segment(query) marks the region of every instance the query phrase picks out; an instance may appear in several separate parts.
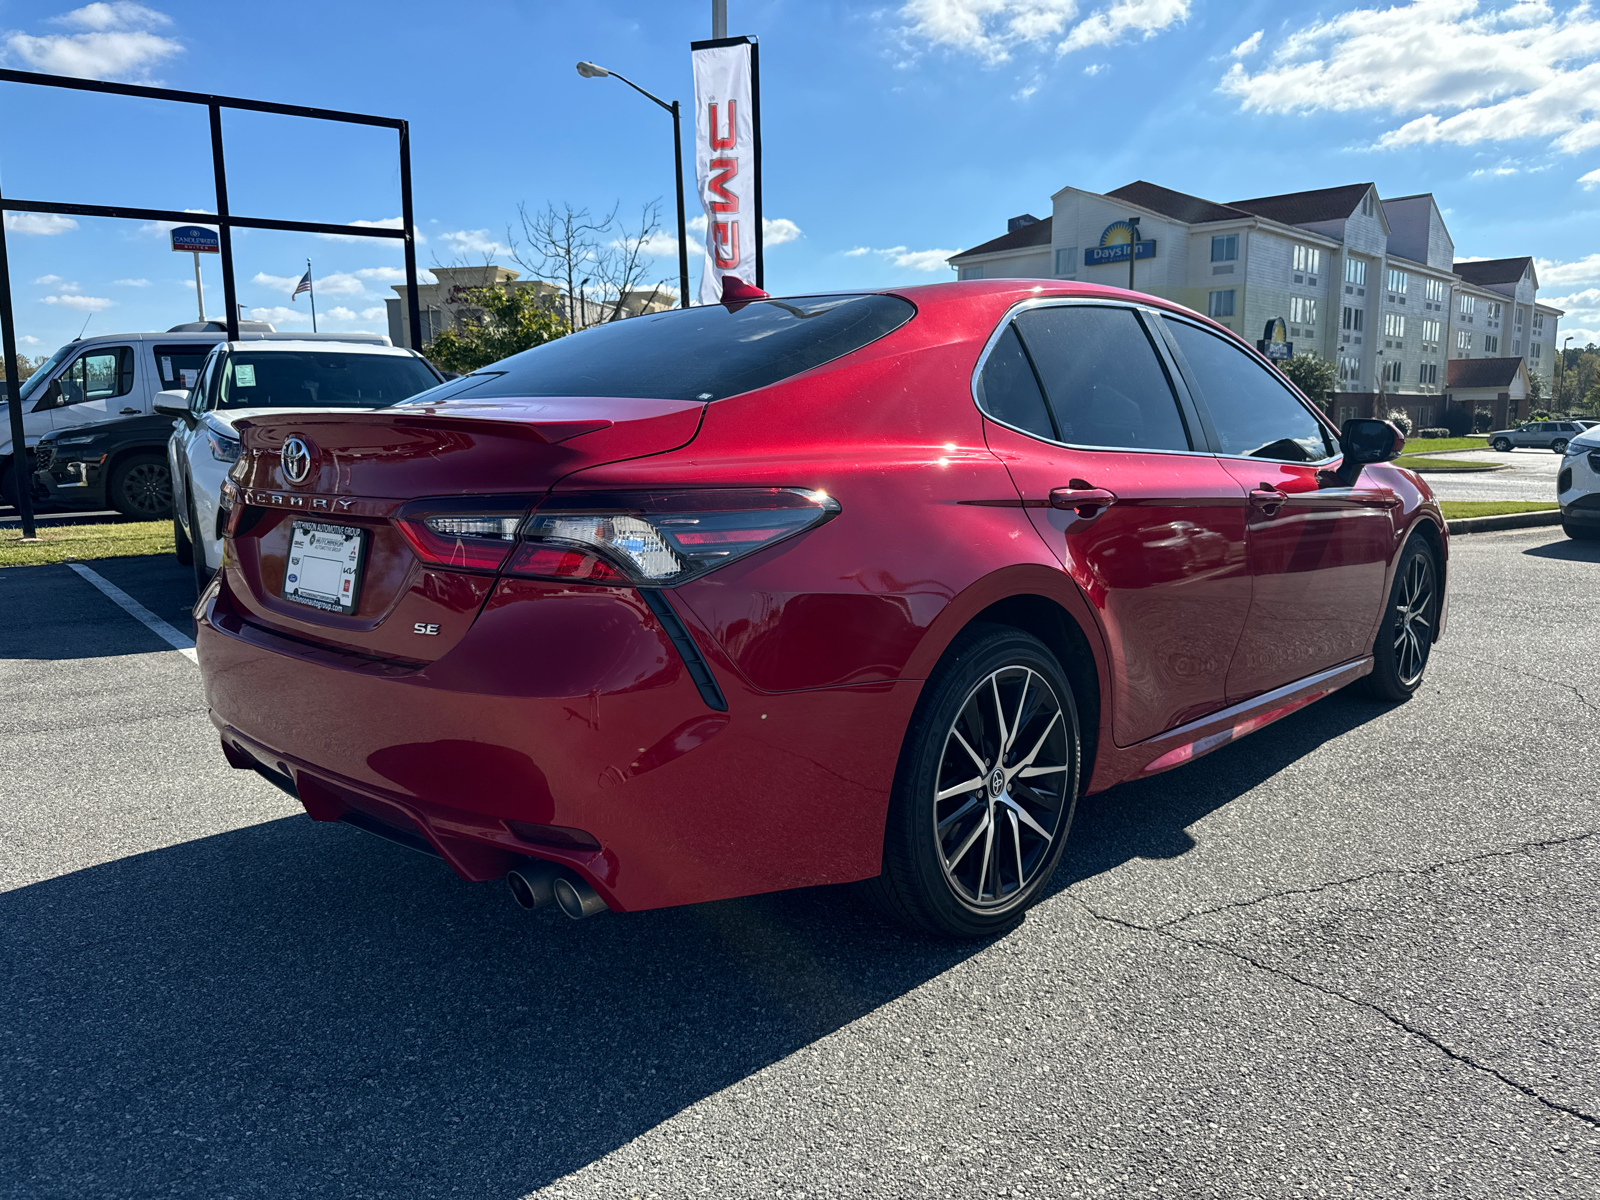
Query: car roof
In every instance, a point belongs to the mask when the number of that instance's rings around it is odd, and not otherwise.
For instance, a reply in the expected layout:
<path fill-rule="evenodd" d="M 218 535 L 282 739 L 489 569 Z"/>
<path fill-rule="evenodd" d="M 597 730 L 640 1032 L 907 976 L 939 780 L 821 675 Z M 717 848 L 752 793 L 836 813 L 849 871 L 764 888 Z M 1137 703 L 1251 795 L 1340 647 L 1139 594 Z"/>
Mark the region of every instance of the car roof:
<path fill-rule="evenodd" d="M 416 357 L 416 352 L 408 348 L 367 342 L 344 342 L 308 339 L 259 341 L 253 339 L 227 343 L 228 348 L 234 350 L 248 350 L 253 354 L 265 352 L 271 353 L 310 352 L 371 354 Z"/>

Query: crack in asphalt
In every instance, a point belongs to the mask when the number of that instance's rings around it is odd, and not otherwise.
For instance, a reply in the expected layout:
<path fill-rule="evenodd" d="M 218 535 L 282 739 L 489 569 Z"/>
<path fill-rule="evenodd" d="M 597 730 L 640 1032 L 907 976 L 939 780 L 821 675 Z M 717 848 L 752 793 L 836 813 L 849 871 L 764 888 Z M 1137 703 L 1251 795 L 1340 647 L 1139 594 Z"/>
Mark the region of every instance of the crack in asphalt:
<path fill-rule="evenodd" d="M 1514 846 L 1412 868 L 1386 868 L 1306 887 L 1286 889 L 1243 900 L 1239 900 L 1189 912 L 1154 924 L 1151 928 L 1156 931 L 1163 931 L 1192 919 L 1221 912 L 1251 907 L 1274 899 L 1315 894 L 1332 889 L 1387 876 L 1419 876 L 1431 874 L 1443 869 L 1583 841 L 1600 831 L 1590 830 L 1558 838 L 1520 843 Z"/>
<path fill-rule="evenodd" d="M 1475 660 L 1486 665 L 1518 676 L 1530 680 L 1544 683 L 1570 691 L 1582 704 L 1593 712 L 1600 714 L 1600 706 L 1593 702 L 1575 685 L 1533 674 L 1521 669 L 1485 658 Z"/>
<path fill-rule="evenodd" d="M 1204 938 L 1185 937 L 1173 932 L 1166 926 L 1151 926 L 1101 913 L 1079 897 L 1071 897 L 1097 921 L 1131 930 L 1153 934 L 1174 941 L 1225 955 L 1263 971 L 1306 988 L 1373 1012 L 1395 1027 L 1429 1045 L 1451 1059 L 1485 1074 L 1552 1110 L 1573 1117 L 1600 1131 L 1600 1117 L 1551 1099 L 1532 1088 L 1458 1051 L 1375 1002 L 1345 993 L 1335 988 L 1297 975 L 1224 943 Z"/>

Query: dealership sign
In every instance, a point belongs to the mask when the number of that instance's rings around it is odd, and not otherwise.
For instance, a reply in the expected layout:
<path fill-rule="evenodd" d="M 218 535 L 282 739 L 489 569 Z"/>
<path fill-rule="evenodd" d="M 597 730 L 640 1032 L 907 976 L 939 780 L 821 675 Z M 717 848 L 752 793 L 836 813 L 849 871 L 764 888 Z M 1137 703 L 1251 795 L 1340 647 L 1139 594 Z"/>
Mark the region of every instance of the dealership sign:
<path fill-rule="evenodd" d="M 1154 239 L 1134 242 L 1134 227 L 1128 221 L 1117 221 L 1107 226 L 1101 236 L 1099 245 L 1084 250 L 1084 264 L 1090 266 L 1129 261 L 1130 257 L 1138 260 L 1156 257 L 1157 244 Z"/>
<path fill-rule="evenodd" d="M 695 97 L 695 150 L 697 183 L 707 222 L 704 265 L 699 294 L 700 304 L 714 304 L 723 298 L 723 276 L 734 276 L 747 285 L 758 286 L 758 141 L 753 83 L 753 45 L 744 37 L 691 44 Z"/>
<path fill-rule="evenodd" d="M 1292 357 L 1294 352 L 1293 342 L 1287 341 L 1285 323 L 1282 317 L 1270 319 L 1265 325 L 1263 336 L 1257 343 L 1258 350 L 1267 358 L 1275 361 Z"/>

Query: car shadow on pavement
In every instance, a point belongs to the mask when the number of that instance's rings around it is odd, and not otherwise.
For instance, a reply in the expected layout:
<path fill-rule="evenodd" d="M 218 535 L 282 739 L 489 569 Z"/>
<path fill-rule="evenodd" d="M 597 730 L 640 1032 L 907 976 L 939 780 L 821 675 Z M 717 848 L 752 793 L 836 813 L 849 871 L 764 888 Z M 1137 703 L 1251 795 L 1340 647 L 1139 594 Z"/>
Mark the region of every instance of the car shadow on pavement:
<path fill-rule="evenodd" d="M 574 923 L 550 910 L 527 915 L 499 885 L 465 885 L 438 863 L 350 829 L 293 817 L 125 858 L 0 895 L 0 1111 L 0 1157 L 9 1163 L 0 1193 L 31 1197 L 140 1194 L 215 1196 L 434 1196 L 459 1188 L 485 1197 L 517 1197 L 594 1161 L 684 1109 L 948 971 L 984 946 L 943 944 L 898 931 L 861 912 L 847 888 L 824 888 Z M 1193 844 L 1183 829 L 1315 747 L 1385 711 L 1385 705 L 1331 699 L 1184 770 L 1183 776 L 1122 787 L 1084 802 L 1058 887 L 1140 857 L 1174 857 Z"/>
<path fill-rule="evenodd" d="M 1583 541 L 1568 538 L 1547 542 L 1524 549 L 1523 553 L 1527 555 L 1567 561 L 1600 563 L 1600 541 Z"/>

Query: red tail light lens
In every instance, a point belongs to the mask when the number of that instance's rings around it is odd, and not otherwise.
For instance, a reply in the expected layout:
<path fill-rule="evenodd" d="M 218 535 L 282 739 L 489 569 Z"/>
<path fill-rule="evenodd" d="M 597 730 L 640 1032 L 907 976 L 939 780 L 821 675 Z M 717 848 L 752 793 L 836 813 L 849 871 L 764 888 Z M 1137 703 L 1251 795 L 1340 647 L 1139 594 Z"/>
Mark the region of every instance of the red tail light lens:
<path fill-rule="evenodd" d="M 418 557 L 427 563 L 451 569 L 494 572 L 503 566 L 516 544 L 517 532 L 532 501 L 527 496 L 454 498 L 411 502 L 397 514 L 396 525 Z"/>
<path fill-rule="evenodd" d="M 797 488 L 762 488 L 558 495 L 541 502 L 522 528 L 523 544 L 512 567 L 516 574 L 606 582 L 599 569 L 608 566 L 620 582 L 642 587 L 673 587 L 828 521 L 841 510 L 837 501 L 823 492 Z"/>

